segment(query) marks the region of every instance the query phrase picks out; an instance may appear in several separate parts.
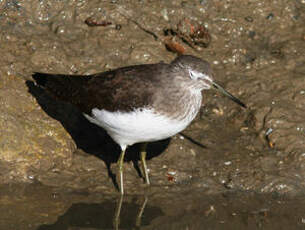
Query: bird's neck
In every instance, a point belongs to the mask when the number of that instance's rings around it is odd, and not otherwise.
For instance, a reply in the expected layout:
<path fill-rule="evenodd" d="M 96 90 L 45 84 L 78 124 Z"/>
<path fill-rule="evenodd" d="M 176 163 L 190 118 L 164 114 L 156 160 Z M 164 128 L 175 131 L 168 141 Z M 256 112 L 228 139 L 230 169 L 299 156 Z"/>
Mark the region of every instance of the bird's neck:
<path fill-rule="evenodd" d="M 201 90 L 193 89 L 189 89 L 188 92 L 183 95 L 180 100 L 180 105 L 183 109 L 184 113 L 183 114 L 181 113 L 180 119 L 182 119 L 193 120 L 199 111 L 201 106 L 202 101 L 202 97 Z"/>

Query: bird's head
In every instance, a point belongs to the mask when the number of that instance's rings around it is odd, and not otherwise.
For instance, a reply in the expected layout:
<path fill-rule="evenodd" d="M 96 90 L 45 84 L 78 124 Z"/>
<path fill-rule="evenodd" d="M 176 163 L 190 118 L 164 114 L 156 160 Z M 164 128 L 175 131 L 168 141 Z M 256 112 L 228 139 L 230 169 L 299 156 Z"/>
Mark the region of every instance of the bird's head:
<path fill-rule="evenodd" d="M 200 90 L 209 89 L 214 89 L 246 109 L 246 105 L 237 98 L 231 94 L 218 84 L 214 81 L 213 76 L 214 75 L 210 65 L 208 62 L 194 56 L 188 55 L 181 55 L 174 60 L 170 65 L 176 70 L 183 71 L 185 77 L 187 77 L 187 81 L 191 83 L 195 88 Z"/>

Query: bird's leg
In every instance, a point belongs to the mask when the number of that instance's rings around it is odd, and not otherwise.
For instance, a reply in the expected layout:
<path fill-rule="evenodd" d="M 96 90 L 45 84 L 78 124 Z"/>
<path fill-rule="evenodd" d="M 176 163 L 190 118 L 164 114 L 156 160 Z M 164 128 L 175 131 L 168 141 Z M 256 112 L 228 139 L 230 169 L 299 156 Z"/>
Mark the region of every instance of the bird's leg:
<path fill-rule="evenodd" d="M 150 182 L 147 169 L 146 160 L 146 153 L 147 143 L 143 143 L 141 146 L 141 158 L 142 170 L 144 174 L 146 184 L 148 184 L 149 186 Z"/>
<path fill-rule="evenodd" d="M 117 163 L 118 165 L 119 182 L 120 184 L 120 193 L 123 194 L 124 194 L 123 176 L 123 167 L 124 157 L 126 149 L 125 147 L 124 149 L 122 149 L 120 156 Z"/>
<path fill-rule="evenodd" d="M 137 215 L 136 222 L 135 224 L 137 228 L 140 228 L 141 226 L 141 221 L 143 216 L 144 210 L 148 201 L 148 199 L 146 195 L 144 198 L 144 202 L 142 204 L 142 206 L 141 206 Z"/>
<path fill-rule="evenodd" d="M 118 200 L 116 205 L 115 214 L 113 220 L 113 229 L 117 230 L 119 229 L 120 219 L 120 214 L 122 206 L 123 201 L 123 197 L 121 194 Z"/>

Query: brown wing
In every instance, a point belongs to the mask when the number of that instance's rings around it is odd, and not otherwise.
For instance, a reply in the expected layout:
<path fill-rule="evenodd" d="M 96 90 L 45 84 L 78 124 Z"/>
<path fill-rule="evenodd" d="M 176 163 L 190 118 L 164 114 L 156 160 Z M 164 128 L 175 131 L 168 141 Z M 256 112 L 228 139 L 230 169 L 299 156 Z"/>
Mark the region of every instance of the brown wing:
<path fill-rule="evenodd" d="M 84 87 L 86 98 L 86 104 L 79 105 L 84 111 L 89 112 L 94 108 L 103 109 L 110 111 L 123 111 L 127 112 L 138 108 L 142 108 L 152 104 L 153 96 L 160 84 L 160 75 L 166 67 L 166 64 L 153 64 L 149 65 L 142 65 L 126 67 L 94 75 L 87 83 Z"/>
<path fill-rule="evenodd" d="M 75 105 L 84 113 L 90 114 L 93 108 L 104 109 L 111 111 L 123 111 L 127 112 L 150 105 L 153 99 L 153 96 L 162 85 L 160 83 L 162 79 L 161 75 L 166 69 L 168 64 L 159 64 L 141 65 L 125 67 L 114 70 L 88 76 L 72 75 L 63 75 L 40 73 L 33 74 L 33 78 L 36 82 L 36 83 L 44 88 L 58 99 L 69 102 Z"/>

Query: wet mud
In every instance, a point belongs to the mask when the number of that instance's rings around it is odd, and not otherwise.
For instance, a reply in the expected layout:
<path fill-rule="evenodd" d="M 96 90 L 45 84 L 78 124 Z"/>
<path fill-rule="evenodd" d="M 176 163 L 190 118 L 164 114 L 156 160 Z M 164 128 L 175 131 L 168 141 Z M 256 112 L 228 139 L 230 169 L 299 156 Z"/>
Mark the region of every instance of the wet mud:
<path fill-rule="evenodd" d="M 0 180 L 1 206 L 0 229 L 218 229 L 303 229 L 305 224 L 303 195 L 305 190 L 305 6 L 304 0 L 258 1 L 115 1 L 72 1 L 0 1 Z M 170 139 L 148 144 L 148 165 L 152 186 L 144 185 L 139 165 L 139 145 L 128 149 L 124 165 L 125 188 L 127 195 L 121 199 L 118 195 L 115 172 L 120 149 L 103 130 L 87 121 L 77 109 L 71 105 L 55 100 L 31 82 L 33 71 L 69 74 L 90 74 L 129 65 L 146 63 L 169 62 L 181 53 L 194 55 L 209 61 L 214 69 L 217 82 L 248 105 L 248 109 L 244 109 L 212 91 L 204 91 L 201 111 L 193 123 L 183 132 Z"/>

